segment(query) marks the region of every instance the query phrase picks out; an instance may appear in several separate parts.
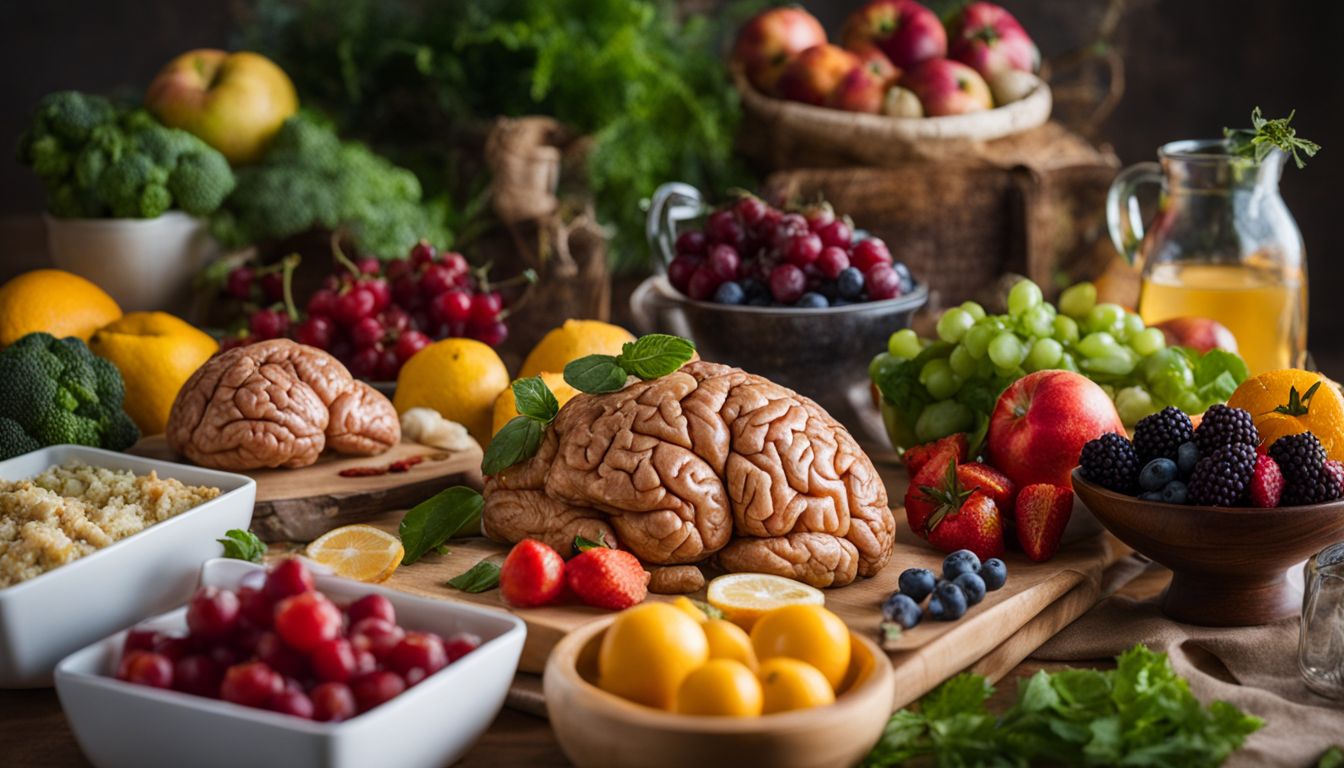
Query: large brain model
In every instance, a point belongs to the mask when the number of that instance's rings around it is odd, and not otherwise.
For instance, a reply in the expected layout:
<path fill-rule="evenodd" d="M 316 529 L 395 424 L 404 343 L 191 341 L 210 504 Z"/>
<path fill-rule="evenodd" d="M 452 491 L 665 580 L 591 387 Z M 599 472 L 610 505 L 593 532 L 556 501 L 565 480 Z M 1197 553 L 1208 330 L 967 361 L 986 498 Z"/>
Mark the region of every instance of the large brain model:
<path fill-rule="evenodd" d="M 548 429 L 536 456 L 486 480 L 483 525 L 487 536 L 507 543 L 533 537 L 567 553 L 576 535 L 594 539 L 600 534 L 652 565 L 687 564 L 713 559 L 723 570 L 773 573 L 821 587 L 844 585 L 877 572 L 891 557 L 895 525 L 884 488 L 873 466 L 846 430 L 812 401 L 760 377 L 718 364 L 694 361 L 673 374 L 603 395 L 581 395 L 568 402 Z"/>

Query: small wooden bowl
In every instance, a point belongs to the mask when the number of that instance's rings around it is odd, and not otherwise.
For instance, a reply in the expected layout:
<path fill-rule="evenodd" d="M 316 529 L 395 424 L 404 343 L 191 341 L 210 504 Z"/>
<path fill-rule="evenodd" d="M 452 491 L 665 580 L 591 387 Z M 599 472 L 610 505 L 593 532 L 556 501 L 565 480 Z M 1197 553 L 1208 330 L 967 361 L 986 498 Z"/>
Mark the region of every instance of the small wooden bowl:
<path fill-rule="evenodd" d="M 1301 599 L 1291 588 L 1286 577 L 1288 569 L 1329 544 L 1344 538 L 1344 500 L 1308 506 L 1264 508 L 1195 506 L 1146 501 L 1109 490 L 1084 479 L 1076 468 L 1071 477 L 1078 497 L 1107 529 L 1135 550 L 1173 570 L 1173 579 L 1163 598 L 1162 608 L 1169 617 L 1187 623 L 1208 626 L 1246 626 L 1266 624 L 1299 614 Z"/>
<path fill-rule="evenodd" d="M 749 718 L 736 718 L 680 715 L 649 708 L 601 690 L 595 684 L 600 640 L 613 619 L 591 623 L 569 634 L 552 650 L 544 673 L 544 690 L 549 717 L 565 756 L 579 768 L 638 766 L 645 768 L 746 768 L 754 765 L 775 768 L 834 768 L 857 764 L 878 740 L 891 713 L 895 689 L 894 674 L 886 656 L 873 641 L 851 632 L 854 654 L 847 685 L 834 705 Z"/>

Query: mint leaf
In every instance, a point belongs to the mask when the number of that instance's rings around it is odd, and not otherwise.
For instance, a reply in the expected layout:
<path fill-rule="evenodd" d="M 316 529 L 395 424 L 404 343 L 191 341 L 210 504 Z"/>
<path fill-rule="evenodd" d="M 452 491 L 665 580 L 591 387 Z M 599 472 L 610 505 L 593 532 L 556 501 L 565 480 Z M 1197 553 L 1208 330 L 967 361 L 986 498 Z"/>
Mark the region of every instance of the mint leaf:
<path fill-rule="evenodd" d="M 472 593 L 479 593 L 497 587 L 499 583 L 500 567 L 498 563 L 488 560 L 482 560 L 467 571 L 449 580 L 448 585 L 465 592 Z"/>
<path fill-rule="evenodd" d="M 482 463 L 482 472 L 488 475 L 494 475 L 535 455 L 543 436 L 545 425 L 527 416 L 519 416 L 513 418 L 496 434 L 485 452 Z"/>
<path fill-rule="evenodd" d="M 695 345 L 690 341 L 681 337 L 665 334 L 648 334 L 632 342 L 625 343 L 618 359 L 620 365 L 626 372 L 645 380 L 658 378 L 674 372 L 691 359 L 695 352 Z"/>
<path fill-rule="evenodd" d="M 617 357 L 606 355 L 590 355 L 571 362 L 565 366 L 563 374 L 565 381 L 571 386 L 585 393 L 598 394 L 618 391 L 624 387 L 628 375 Z"/>
<path fill-rule="evenodd" d="M 415 563 L 425 554 L 437 548 L 452 536 L 463 531 L 478 533 L 483 502 L 481 495 L 473 489 L 463 486 L 455 486 L 440 492 L 409 510 L 399 525 L 399 533 L 405 552 L 402 563 L 407 565 Z"/>
<path fill-rule="evenodd" d="M 231 529 L 225 533 L 225 537 L 216 540 L 223 546 L 223 557 L 257 563 L 261 562 L 268 546 L 249 530 Z"/>
<path fill-rule="evenodd" d="M 553 421 L 559 410 L 559 403 L 540 375 L 516 380 L 510 385 L 515 398 L 516 408 L 519 414 L 547 424 Z"/>

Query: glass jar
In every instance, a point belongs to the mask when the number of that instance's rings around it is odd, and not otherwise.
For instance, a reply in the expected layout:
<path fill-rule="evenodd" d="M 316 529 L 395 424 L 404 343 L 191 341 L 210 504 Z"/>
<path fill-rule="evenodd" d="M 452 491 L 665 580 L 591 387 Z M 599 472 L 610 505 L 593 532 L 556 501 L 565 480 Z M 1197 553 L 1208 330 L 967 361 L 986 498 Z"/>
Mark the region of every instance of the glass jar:
<path fill-rule="evenodd" d="M 1205 317 L 1218 321 L 1232 332 L 1252 375 L 1276 369 L 1302 366 L 1305 357 L 1307 316 L 1306 263 L 1301 234 L 1279 193 L 1278 185 L 1286 155 L 1277 149 L 1260 162 L 1230 154 L 1225 140 L 1194 140 L 1169 143 L 1158 149 L 1159 163 L 1140 163 L 1121 172 L 1112 184 L 1107 201 L 1108 226 L 1116 248 L 1141 269 L 1142 285 L 1138 311 L 1148 325 L 1178 317 Z M 1146 230 L 1142 223 L 1135 191 L 1143 185 L 1157 185 L 1161 190 L 1158 212 Z"/>
<path fill-rule="evenodd" d="M 1326 548 L 1308 560 L 1305 568 L 1303 605 L 1298 654 L 1299 669 L 1308 687 L 1319 694 L 1333 698 L 1344 699 L 1344 541 Z"/>

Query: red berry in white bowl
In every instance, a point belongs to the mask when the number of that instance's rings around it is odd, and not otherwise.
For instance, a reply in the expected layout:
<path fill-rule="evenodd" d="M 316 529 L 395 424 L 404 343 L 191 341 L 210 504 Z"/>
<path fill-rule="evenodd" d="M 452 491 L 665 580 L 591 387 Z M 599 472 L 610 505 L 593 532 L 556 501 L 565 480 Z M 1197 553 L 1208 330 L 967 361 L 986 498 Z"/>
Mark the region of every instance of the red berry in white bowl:
<path fill-rule="evenodd" d="M 264 663 L 257 661 L 232 666 L 225 672 L 221 685 L 221 699 L 245 706 L 258 707 L 265 707 L 275 695 L 284 690 L 284 680 L 281 675 Z"/>
<path fill-rule="evenodd" d="M 186 617 L 186 621 L 191 634 L 202 639 L 218 639 L 226 637 L 235 629 L 240 615 L 240 603 L 235 593 L 212 586 L 199 588 L 189 602 Z"/>
<path fill-rule="evenodd" d="M 405 630 L 385 619 L 371 616 L 363 619 L 352 625 L 349 635 L 353 645 L 356 649 L 369 651 L 377 658 L 383 658 L 405 637 Z"/>
<path fill-rule="evenodd" d="M 402 693 L 407 688 L 405 682 L 400 676 L 390 671 L 380 670 L 361 675 L 349 684 L 360 712 L 366 711 L 394 698 Z"/>
<path fill-rule="evenodd" d="M 395 609 L 391 602 L 386 596 L 376 593 L 372 593 L 362 597 L 350 604 L 346 611 L 351 627 L 363 620 L 369 618 L 378 618 L 395 625 Z"/>
<path fill-rule="evenodd" d="M 313 576 L 298 558 L 288 558 L 277 563 L 267 574 L 263 589 L 265 596 L 273 603 L 287 597 L 315 590 Z"/>
<path fill-rule="evenodd" d="M 313 719 L 323 722 L 340 722 L 354 716 L 358 710 L 354 695 L 349 686 L 342 683 L 324 683 L 314 687 L 309 696 L 313 705 Z"/>
<path fill-rule="evenodd" d="M 436 672 L 448 664 L 448 658 L 443 643 L 437 635 L 421 632 L 409 632 L 387 656 L 386 661 L 388 667 L 407 679 L 412 678 L 412 673 L 418 670 L 417 680 Z"/>
<path fill-rule="evenodd" d="M 171 688 L 173 681 L 173 662 L 163 654 L 146 651 L 133 651 L 123 656 L 118 671 L 118 678 L 130 682 L 160 688 Z"/>
<path fill-rule="evenodd" d="M 309 662 L 303 653 L 291 647 L 275 632 L 265 632 L 260 637 L 253 651 L 257 659 L 265 663 L 280 674 L 291 677 L 306 676 L 310 671 Z"/>
<path fill-rule="evenodd" d="M 306 719 L 313 719 L 315 710 L 312 700 L 301 690 L 286 689 L 271 697 L 267 705 L 268 709 L 279 713 Z"/>
<path fill-rule="evenodd" d="M 335 638 L 340 634 L 343 622 L 340 610 L 324 595 L 319 592 L 307 592 L 285 599 L 276 605 L 274 626 L 276 632 L 287 645 L 301 652 L 310 652 L 321 642 Z"/>
<path fill-rule="evenodd" d="M 220 687 L 225 668 L 208 655 L 197 654 L 183 657 L 174 664 L 173 673 L 173 688 L 182 692 L 210 698 L 218 698 L 220 694 Z"/>
<path fill-rule="evenodd" d="M 465 632 L 459 632 L 444 639 L 443 644 L 449 663 L 454 662 L 478 648 L 482 643 L 482 639 L 477 635 Z"/>
<path fill-rule="evenodd" d="M 357 668 L 356 652 L 350 641 L 344 638 L 335 638 L 321 642 L 313 648 L 309 659 L 314 673 L 318 679 L 323 681 L 346 682 L 355 675 Z"/>

